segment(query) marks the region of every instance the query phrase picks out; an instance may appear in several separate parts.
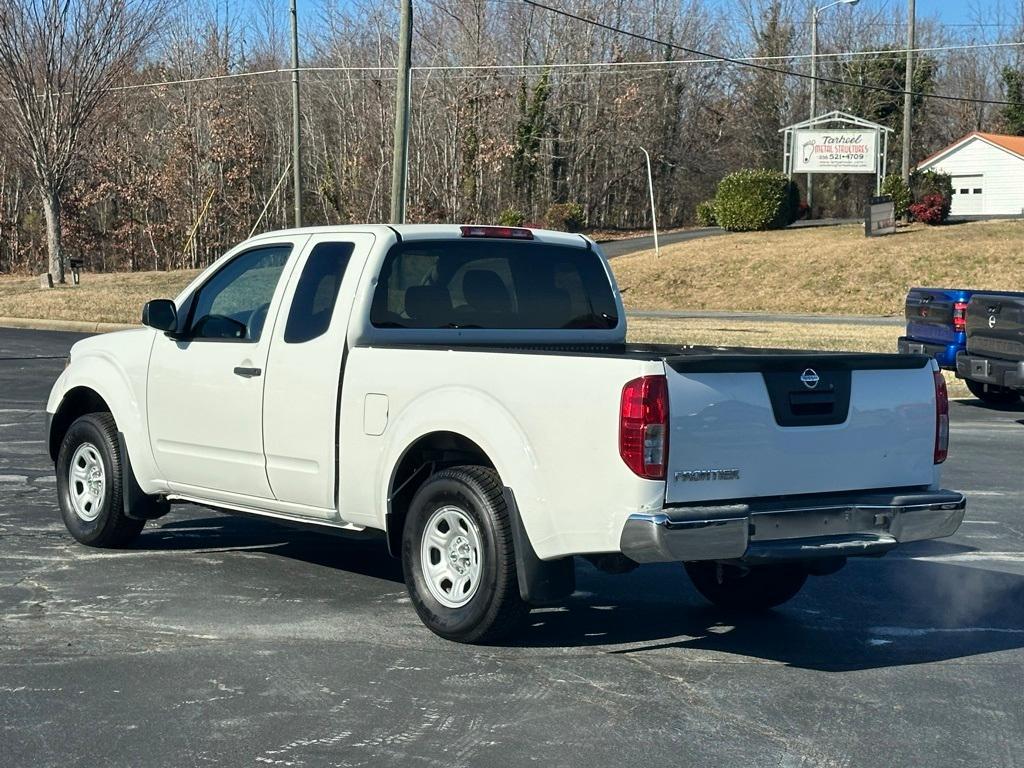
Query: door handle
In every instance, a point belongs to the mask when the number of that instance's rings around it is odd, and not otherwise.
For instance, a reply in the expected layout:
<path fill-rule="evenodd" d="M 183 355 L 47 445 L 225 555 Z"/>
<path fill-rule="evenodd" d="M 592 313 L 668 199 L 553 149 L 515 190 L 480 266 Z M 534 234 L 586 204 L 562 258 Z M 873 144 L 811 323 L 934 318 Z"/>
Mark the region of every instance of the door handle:
<path fill-rule="evenodd" d="M 234 372 L 236 375 L 247 378 L 257 377 L 261 375 L 261 369 L 252 367 L 235 367 Z"/>

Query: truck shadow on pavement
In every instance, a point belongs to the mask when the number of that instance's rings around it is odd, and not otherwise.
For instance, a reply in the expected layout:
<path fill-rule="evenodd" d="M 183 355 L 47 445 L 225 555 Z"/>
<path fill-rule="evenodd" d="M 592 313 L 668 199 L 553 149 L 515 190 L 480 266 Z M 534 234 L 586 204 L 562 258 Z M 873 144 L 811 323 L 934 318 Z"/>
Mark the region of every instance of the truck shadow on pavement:
<path fill-rule="evenodd" d="M 969 408 L 985 411 L 989 411 L 1005 413 L 1024 413 L 1024 399 L 1017 403 L 1009 404 L 993 404 L 985 403 L 977 399 L 961 399 L 956 401 L 958 405 Z"/>
<path fill-rule="evenodd" d="M 260 551 L 291 559 L 396 583 L 404 583 L 401 564 L 388 554 L 383 535 L 375 533 L 339 535 L 281 525 L 274 522 L 226 515 L 217 515 L 208 517 L 171 520 L 148 525 L 134 547 L 142 550 L 185 551 Z"/>
<path fill-rule="evenodd" d="M 854 561 L 834 576 L 812 577 L 796 599 L 776 610 L 757 614 L 735 614 L 710 606 L 693 590 L 681 566 L 670 564 L 647 566 L 621 576 L 607 575 L 577 558 L 577 592 L 562 604 L 533 610 L 522 632 L 502 644 L 505 649 L 574 648 L 654 658 L 677 652 L 732 656 L 818 670 L 850 671 L 917 664 L 968 657 L 1024 647 L 1024 574 L 994 569 L 1002 564 L 971 547 L 935 540 L 911 545 L 885 558 Z M 341 581 L 347 573 L 382 580 L 382 589 L 393 593 L 394 584 L 403 582 L 401 564 L 387 554 L 383 537 L 375 535 L 355 539 L 290 528 L 268 521 L 215 515 L 171 520 L 146 529 L 136 546 L 140 549 L 194 551 L 257 551 L 336 570 Z M 331 609 L 342 613 L 351 607 L 341 588 Z M 395 606 L 394 610 L 410 611 L 408 604 Z"/>
<path fill-rule="evenodd" d="M 926 663 L 967 657 L 1024 647 L 1024 575 L 959 564 L 912 559 L 905 554 L 877 561 L 852 563 L 836 575 L 811 578 L 799 596 L 781 608 L 761 613 L 735 613 L 709 606 L 690 586 L 680 567 L 656 566 L 638 570 L 619 583 L 589 568 L 578 569 L 580 591 L 566 605 L 533 614 L 530 628 L 517 641 L 526 646 L 606 645 L 608 653 L 635 655 L 676 650 L 729 655 L 824 671 L 851 671 Z M 937 542 L 914 549 L 914 557 L 970 557 L 971 548 Z"/>

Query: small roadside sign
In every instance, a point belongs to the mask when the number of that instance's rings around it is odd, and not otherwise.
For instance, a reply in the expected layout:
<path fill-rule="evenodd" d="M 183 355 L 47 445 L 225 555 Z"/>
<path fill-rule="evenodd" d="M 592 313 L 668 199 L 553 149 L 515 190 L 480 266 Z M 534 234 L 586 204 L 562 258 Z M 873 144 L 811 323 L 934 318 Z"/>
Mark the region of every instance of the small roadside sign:
<path fill-rule="evenodd" d="M 865 237 L 872 237 L 888 235 L 896 233 L 896 225 L 895 208 L 892 198 L 888 196 L 870 197 L 865 210 Z"/>

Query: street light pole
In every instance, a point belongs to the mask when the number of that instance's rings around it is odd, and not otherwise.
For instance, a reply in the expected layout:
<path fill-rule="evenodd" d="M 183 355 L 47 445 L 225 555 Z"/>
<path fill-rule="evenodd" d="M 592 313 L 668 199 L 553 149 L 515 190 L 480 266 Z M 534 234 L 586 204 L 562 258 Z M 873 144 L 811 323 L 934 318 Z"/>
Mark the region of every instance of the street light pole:
<path fill-rule="evenodd" d="M 811 59 L 810 63 L 811 73 L 811 82 L 809 119 L 814 120 L 817 116 L 817 76 L 818 38 L 818 20 L 821 13 L 830 8 L 840 5 L 856 5 L 860 0 L 837 0 L 821 7 L 814 7 L 812 11 L 811 31 L 812 39 Z M 807 200 L 809 213 L 813 207 L 813 174 L 807 173 Z"/>
<path fill-rule="evenodd" d="M 902 166 L 902 175 L 904 183 L 909 185 L 910 177 L 912 116 L 913 102 L 912 95 L 913 87 L 913 51 L 915 47 L 915 31 L 916 17 L 915 0 L 908 0 L 908 31 L 906 61 L 903 125 Z"/>
<path fill-rule="evenodd" d="M 300 112 L 299 77 L 298 31 L 296 0 L 291 0 L 290 12 L 291 16 L 292 48 L 292 157 L 294 208 L 294 224 L 296 228 L 303 227 L 301 164 L 301 154 L 300 141 L 301 135 Z"/>
<path fill-rule="evenodd" d="M 650 201 L 652 220 L 654 241 L 656 256 L 660 256 L 655 204 L 655 200 L 650 156 L 647 150 L 641 146 L 640 149 L 645 154 Z"/>
<path fill-rule="evenodd" d="M 813 8 L 811 29 L 812 39 L 811 62 L 811 84 L 809 119 L 814 120 L 817 116 L 817 64 L 818 42 L 818 22 L 819 8 Z M 806 181 L 808 212 L 808 217 L 813 219 L 813 174 L 808 172 Z"/>

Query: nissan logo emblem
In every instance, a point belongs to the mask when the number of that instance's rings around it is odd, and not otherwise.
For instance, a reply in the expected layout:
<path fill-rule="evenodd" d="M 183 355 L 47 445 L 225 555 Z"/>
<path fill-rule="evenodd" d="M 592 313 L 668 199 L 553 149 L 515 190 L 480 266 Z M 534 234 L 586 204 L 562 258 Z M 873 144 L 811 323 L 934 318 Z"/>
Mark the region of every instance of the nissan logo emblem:
<path fill-rule="evenodd" d="M 808 368 L 800 375 L 800 381 L 809 389 L 815 389 L 818 385 L 820 381 L 820 377 L 815 370 Z"/>
<path fill-rule="evenodd" d="M 988 324 L 989 328 L 994 328 L 997 322 L 997 319 L 995 315 L 990 315 L 988 319 Z"/>

